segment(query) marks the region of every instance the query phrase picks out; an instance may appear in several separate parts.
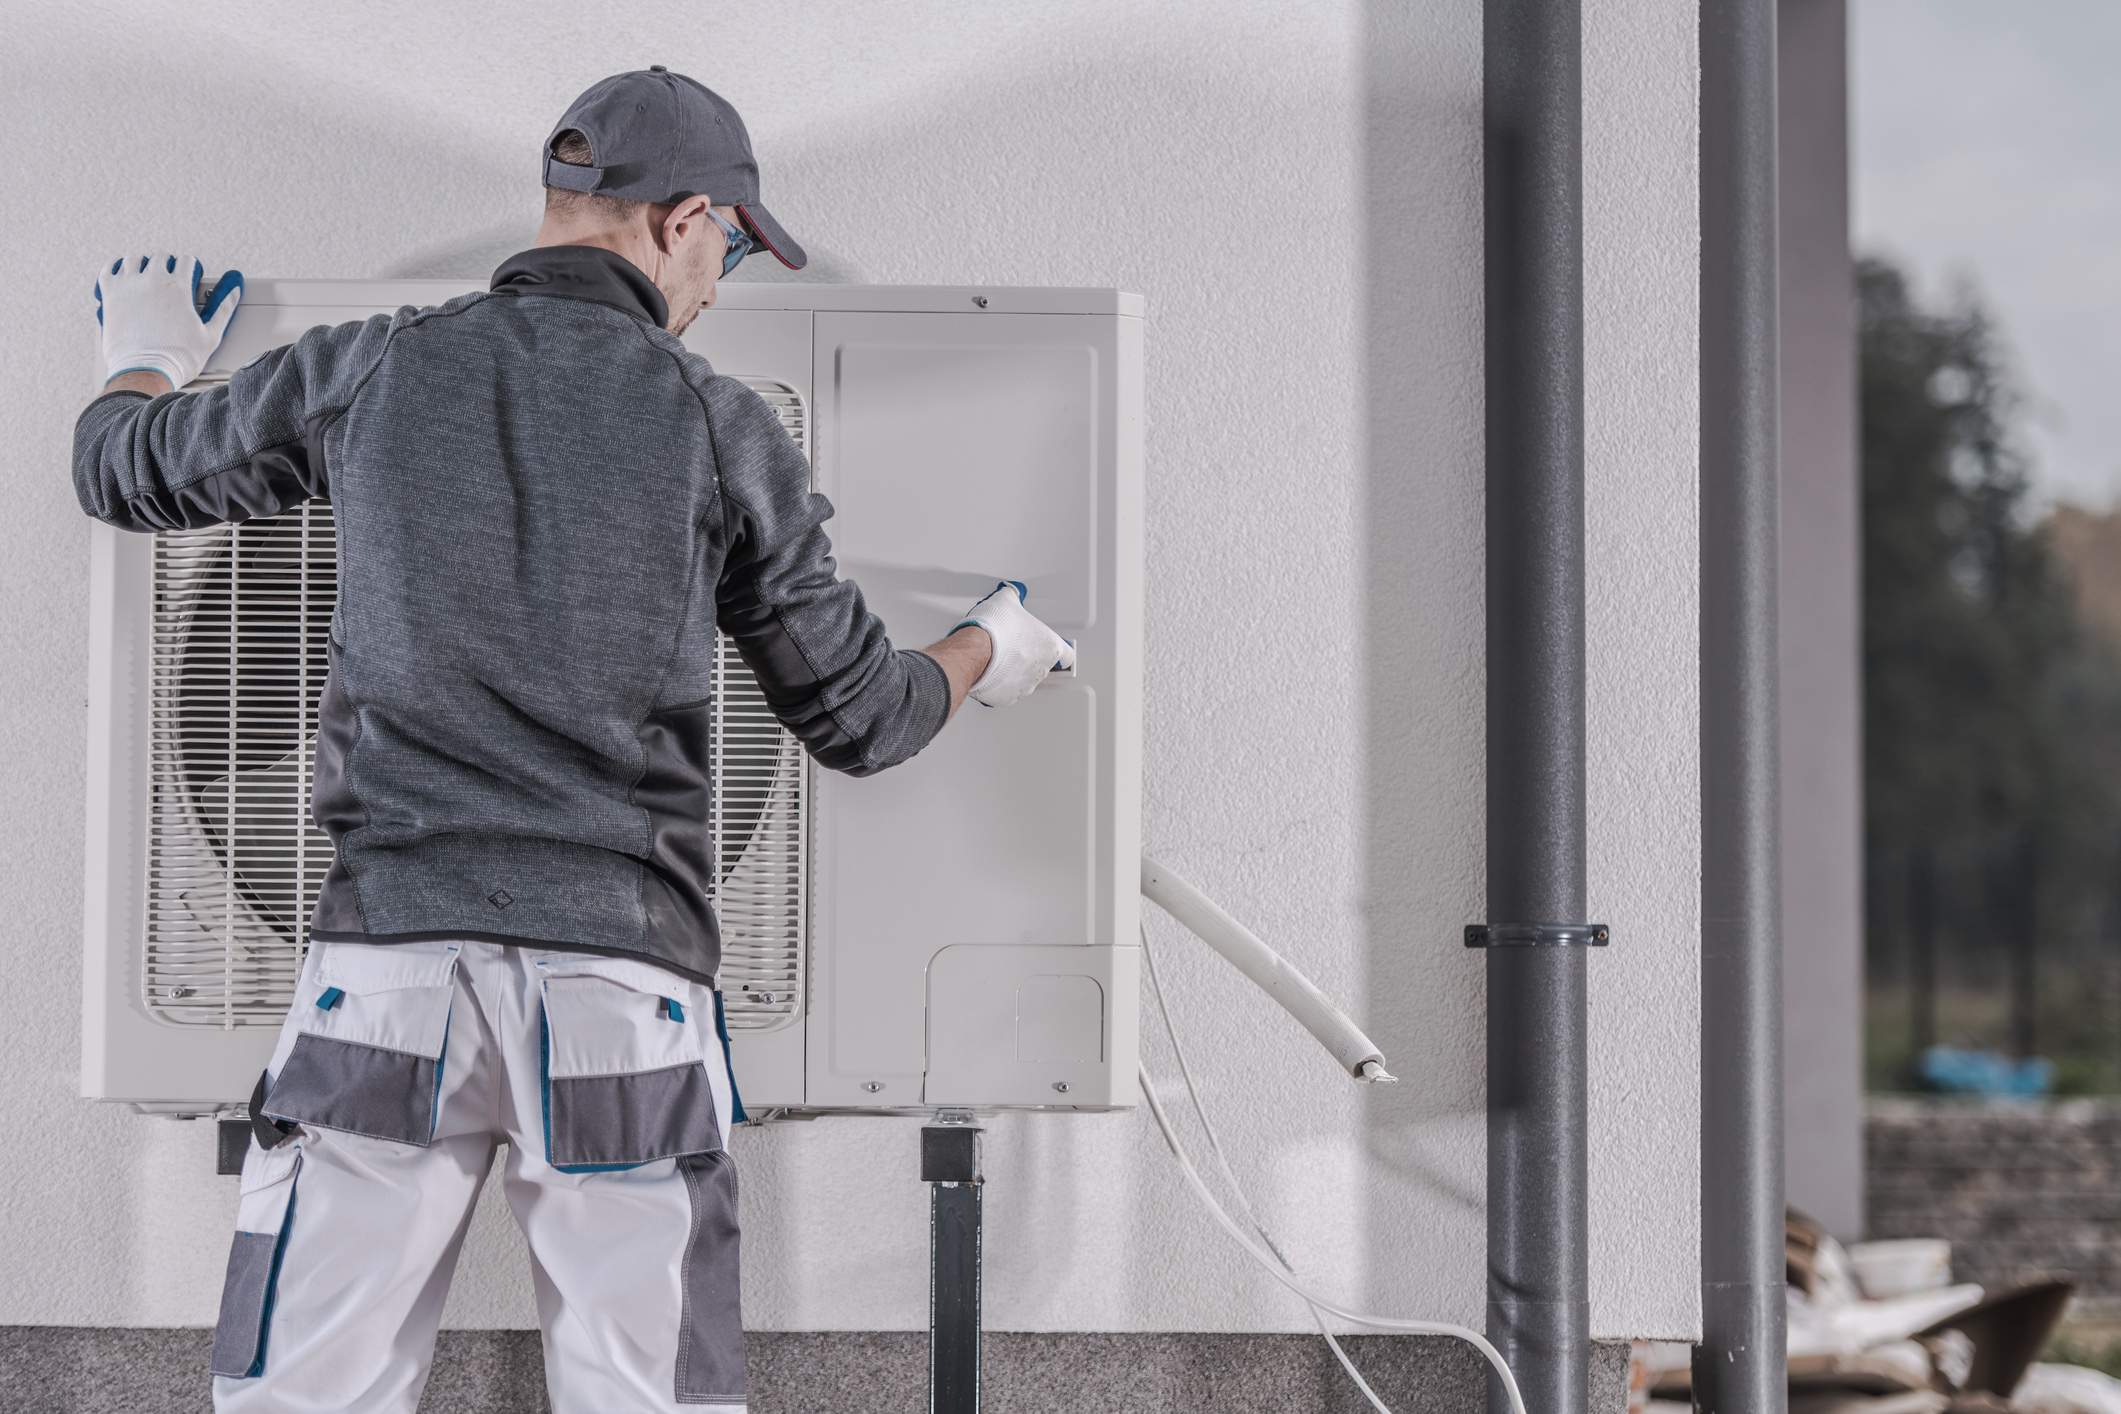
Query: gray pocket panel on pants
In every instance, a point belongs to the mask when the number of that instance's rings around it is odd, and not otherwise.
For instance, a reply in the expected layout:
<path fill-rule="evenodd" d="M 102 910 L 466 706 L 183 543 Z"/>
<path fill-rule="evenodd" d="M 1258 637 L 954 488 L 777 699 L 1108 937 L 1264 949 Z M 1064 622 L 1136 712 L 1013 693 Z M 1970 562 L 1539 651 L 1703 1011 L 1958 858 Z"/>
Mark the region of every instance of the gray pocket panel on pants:
<path fill-rule="evenodd" d="M 549 1080 L 548 1161 L 558 1168 L 577 1168 L 634 1165 L 679 1155 L 705 1153 L 723 1147 L 709 1074 L 699 1061 L 636 1074 Z"/>
<path fill-rule="evenodd" d="M 234 1237 L 212 1347 L 209 1370 L 212 1375 L 241 1378 L 256 1374 L 263 1354 L 265 1320 L 279 1238 L 277 1234 L 237 1232 Z"/>
<path fill-rule="evenodd" d="M 725 1151 L 681 1157 L 677 1165 L 686 1183 L 692 1218 L 681 1270 L 682 1308 L 674 1394 L 680 1404 L 743 1404 L 746 1390 L 740 1287 L 737 1172 L 732 1159 Z"/>
<path fill-rule="evenodd" d="M 439 1063 L 421 1056 L 310 1034 L 299 1035 L 280 1074 L 273 1079 L 265 1111 L 273 1118 L 425 1147 L 432 1139 Z"/>

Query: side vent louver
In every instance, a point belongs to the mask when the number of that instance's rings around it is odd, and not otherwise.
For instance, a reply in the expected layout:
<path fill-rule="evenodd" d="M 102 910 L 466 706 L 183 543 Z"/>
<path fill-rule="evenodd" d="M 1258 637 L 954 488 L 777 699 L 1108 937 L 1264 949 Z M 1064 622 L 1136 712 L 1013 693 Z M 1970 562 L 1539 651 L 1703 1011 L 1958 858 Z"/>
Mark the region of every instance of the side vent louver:
<path fill-rule="evenodd" d="M 140 985 L 148 1012 L 167 1024 L 218 1029 L 278 1025 L 292 998 L 316 893 L 332 857 L 329 842 L 308 818 L 312 760 L 337 576 L 331 507 L 314 501 L 272 519 L 156 535 L 153 555 L 152 804 L 147 840 L 146 934 Z M 732 643 L 717 635 L 712 752 L 719 787 L 709 823 L 719 867 L 716 905 L 723 933 L 722 984 L 730 1029 L 768 1031 L 800 1015 L 806 926 L 808 765 L 797 743 L 776 721 Z M 774 381 L 743 379 L 766 401 L 807 455 L 807 418 L 798 392 Z"/>

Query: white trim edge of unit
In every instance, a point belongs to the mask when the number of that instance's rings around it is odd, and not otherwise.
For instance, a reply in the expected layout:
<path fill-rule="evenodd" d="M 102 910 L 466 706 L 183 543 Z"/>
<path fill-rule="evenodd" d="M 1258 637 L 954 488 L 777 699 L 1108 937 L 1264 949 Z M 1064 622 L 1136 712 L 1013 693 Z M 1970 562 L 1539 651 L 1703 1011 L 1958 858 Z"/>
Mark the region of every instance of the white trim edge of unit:
<path fill-rule="evenodd" d="M 718 285 L 715 309 L 933 313 L 955 311 L 1028 314 L 1101 314 L 1137 318 L 1145 316 L 1145 298 L 1138 293 L 1101 288 L 795 284 L 737 282 Z M 337 280 L 263 277 L 246 281 L 242 300 L 249 305 L 376 308 L 380 305 L 432 305 L 486 287 L 476 279 Z"/>

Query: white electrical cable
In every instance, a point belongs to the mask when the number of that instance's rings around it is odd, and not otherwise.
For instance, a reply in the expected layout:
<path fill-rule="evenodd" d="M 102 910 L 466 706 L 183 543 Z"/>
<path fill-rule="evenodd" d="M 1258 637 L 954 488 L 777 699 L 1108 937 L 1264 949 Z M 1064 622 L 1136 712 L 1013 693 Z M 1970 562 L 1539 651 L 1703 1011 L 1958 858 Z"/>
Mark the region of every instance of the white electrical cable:
<path fill-rule="evenodd" d="M 1258 1249 L 1212 1195 L 1179 1142 L 1144 1066 L 1138 1068 L 1138 1075 L 1148 1107 L 1187 1180 L 1218 1222 L 1233 1239 L 1277 1281 L 1316 1307 L 1352 1323 L 1374 1328 L 1454 1337 L 1474 1346 L 1487 1360 L 1503 1384 L 1513 1414 L 1527 1414 L 1522 1397 L 1512 1373 L 1498 1351 L 1480 1333 L 1455 1324 L 1376 1316 L 1347 1309 L 1310 1289 L 1280 1267 L 1268 1254 Z"/>
<path fill-rule="evenodd" d="M 1449 1336 L 1476 1347 L 1498 1376 L 1514 1414 L 1527 1414 L 1520 1389 L 1501 1353 L 1478 1332 L 1455 1324 L 1368 1315 L 1343 1308 L 1304 1286 L 1249 1204 L 1202 1104 L 1160 986 L 1144 925 L 1141 930 L 1142 949 L 1157 1003 L 1195 1111 L 1228 1184 L 1267 1251 L 1255 1246 L 1208 1188 L 1182 1146 L 1144 1065 L 1138 1064 L 1138 1079 L 1153 1118 L 1189 1183 L 1221 1227 L 1276 1280 L 1304 1300 L 1335 1355 L 1375 1409 L 1391 1414 L 1353 1365 L 1322 1320 L 1321 1310 L 1370 1328 Z M 1384 1071 L 1381 1053 L 1322 992 L 1192 885 L 1146 855 L 1142 862 L 1142 891 L 1262 987 L 1313 1033 L 1359 1081 L 1390 1083 L 1394 1078 Z"/>
<path fill-rule="evenodd" d="M 1217 1131 L 1207 1116 L 1162 989 L 1144 923 L 1139 927 L 1143 956 L 1155 1000 L 1196 1116 L 1207 1137 L 1224 1178 L 1243 1213 L 1270 1252 L 1291 1275 L 1296 1271 L 1286 1254 L 1279 1248 L 1251 1205 L 1228 1160 Z M 1360 1373 L 1324 1321 L 1320 1309 L 1306 1298 L 1307 1309 L 1341 1366 L 1378 1414 L 1393 1414 Z"/>

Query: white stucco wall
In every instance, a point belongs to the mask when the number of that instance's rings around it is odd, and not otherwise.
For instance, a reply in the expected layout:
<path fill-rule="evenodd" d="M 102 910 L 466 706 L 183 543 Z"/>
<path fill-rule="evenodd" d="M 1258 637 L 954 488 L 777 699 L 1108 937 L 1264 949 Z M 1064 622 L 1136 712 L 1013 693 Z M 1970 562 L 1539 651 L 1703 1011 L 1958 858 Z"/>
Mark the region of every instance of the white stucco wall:
<path fill-rule="evenodd" d="M 774 208 L 833 279 L 1124 286 L 1149 299 L 1147 842 L 1348 1001 L 1408 1083 L 1358 1092 L 1290 1022 L 1160 917 L 1150 923 L 1208 1093 L 1262 1213 L 1319 1284 L 1369 1308 L 1481 1323 L 1484 1280 L 1481 962 L 1457 938 L 1482 909 L 1479 3 L 1062 0 L 718 6 L 523 3 L 500 12 L 404 4 L 287 9 L 22 1 L 0 54 L 15 164 L 8 205 L 16 290 L 0 335 L 0 924 L 0 1094 L 14 1160 L 0 1167 L 0 1324 L 202 1325 L 213 1319 L 234 1189 L 213 1173 L 211 1128 L 115 1113 L 76 1100 L 87 538 L 65 474 L 70 423 L 86 389 L 93 261 L 125 250 L 180 249 L 260 275 L 484 275 L 534 228 L 536 146 L 568 98 L 602 73 L 662 61 L 719 88 L 747 114 Z M 1617 942 L 1591 960 L 1595 1332 L 1684 1338 L 1697 1330 L 1694 6 L 1673 0 L 1587 0 L 1586 119 L 1593 905 Z M 989 1134 L 988 1324 L 995 1329 L 1305 1329 L 1303 1309 L 1247 1268 L 1193 1207 L 1145 1115 L 997 1120 Z M 910 1122 L 828 1121 L 742 1135 L 748 1319 L 761 1328 L 910 1328 L 925 1325 L 925 1205 Z M 448 1319 L 462 1326 L 530 1325 L 527 1268 L 500 1208 L 477 1218 Z M 1171 1075 L 1168 1046 L 1145 1031 L 1153 1071 Z"/>

